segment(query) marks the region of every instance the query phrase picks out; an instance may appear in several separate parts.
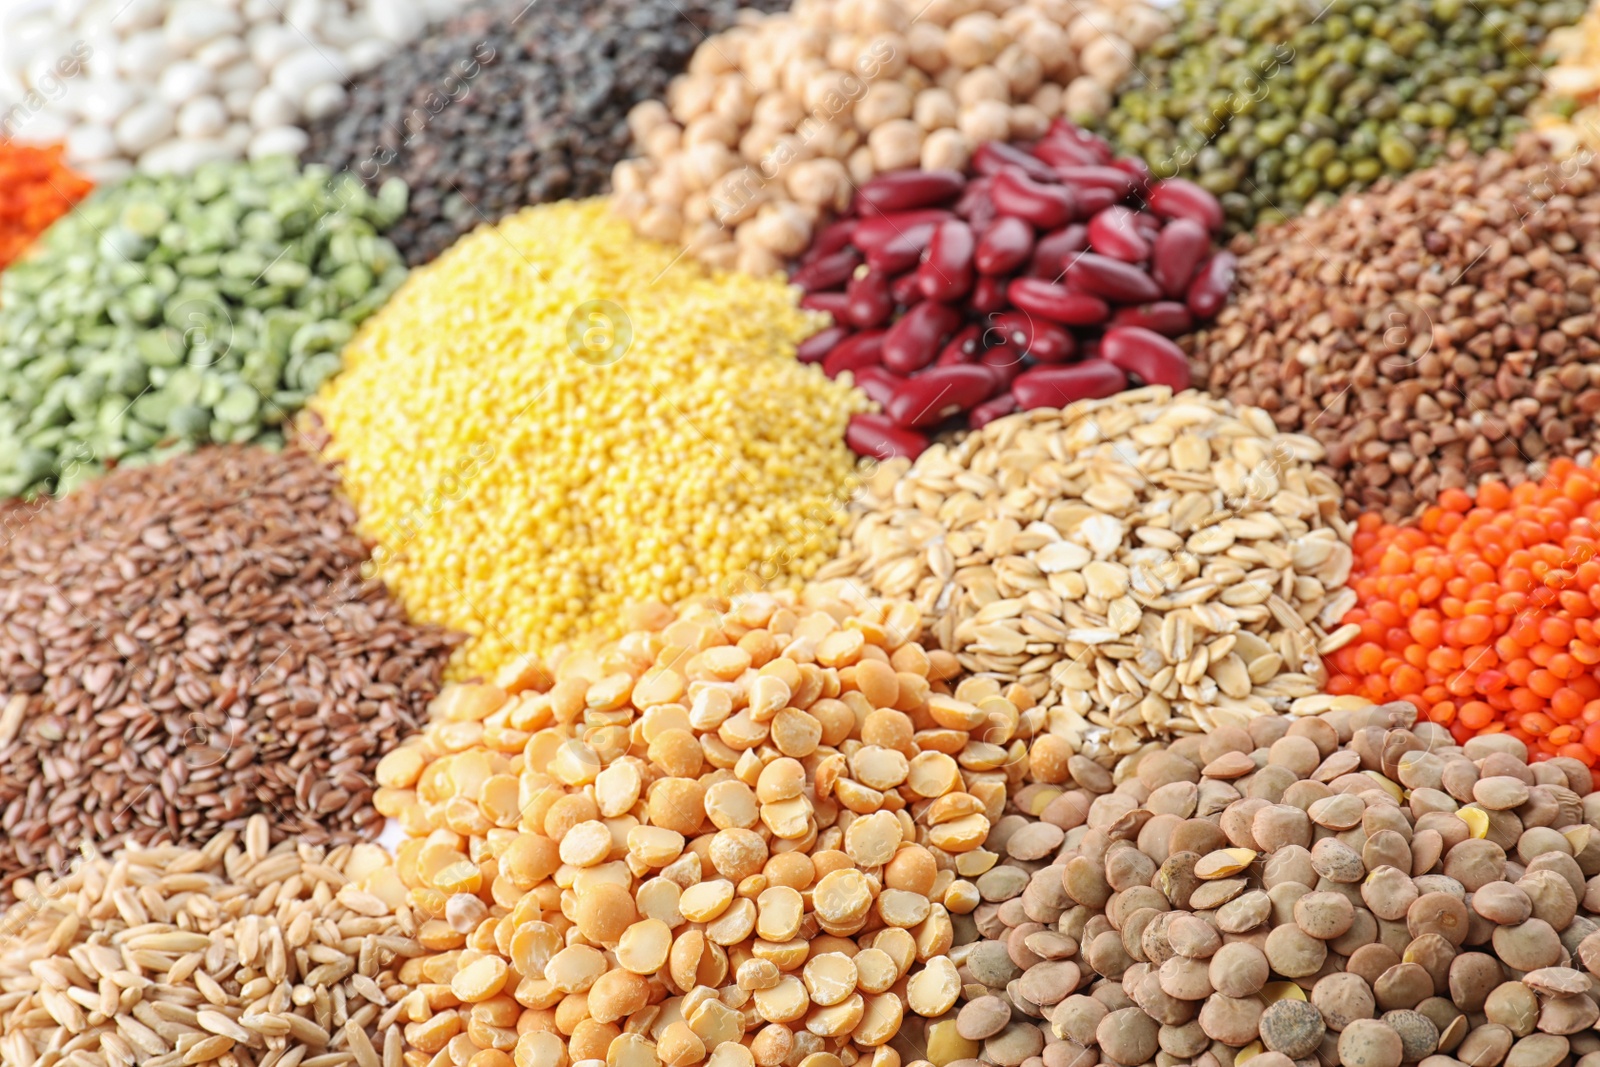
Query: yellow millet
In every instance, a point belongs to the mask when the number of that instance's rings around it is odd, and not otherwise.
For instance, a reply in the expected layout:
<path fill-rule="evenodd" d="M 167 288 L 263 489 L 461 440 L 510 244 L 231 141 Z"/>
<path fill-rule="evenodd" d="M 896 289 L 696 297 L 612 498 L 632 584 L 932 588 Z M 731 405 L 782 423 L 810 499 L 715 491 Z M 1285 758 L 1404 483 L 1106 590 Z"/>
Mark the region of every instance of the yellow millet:
<path fill-rule="evenodd" d="M 797 307 L 795 292 L 778 279 L 712 273 L 666 246 L 638 238 L 598 200 L 535 206 L 464 238 L 432 264 L 414 272 L 388 305 L 365 324 L 343 353 L 344 370 L 312 401 L 374 549 L 374 572 L 397 590 L 412 614 L 471 634 L 453 665 L 455 677 L 488 676 L 514 656 L 581 636 L 614 637 L 629 603 L 797 584 L 834 554 L 856 465 L 842 438 L 848 416 L 867 407 L 865 396 L 794 360 L 795 345 L 826 321 Z"/>

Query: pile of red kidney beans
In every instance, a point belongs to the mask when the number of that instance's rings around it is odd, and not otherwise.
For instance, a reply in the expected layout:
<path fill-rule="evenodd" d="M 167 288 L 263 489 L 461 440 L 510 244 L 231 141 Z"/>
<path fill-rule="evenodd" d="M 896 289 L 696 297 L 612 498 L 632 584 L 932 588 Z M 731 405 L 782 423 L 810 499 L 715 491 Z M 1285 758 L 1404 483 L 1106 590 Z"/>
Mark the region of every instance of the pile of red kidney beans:
<path fill-rule="evenodd" d="M 820 231 L 790 278 L 804 291 L 803 307 L 831 312 L 835 322 L 800 345 L 800 359 L 820 363 L 830 378 L 850 370 L 857 384 L 880 404 L 884 413 L 856 415 L 846 438 L 856 452 L 881 458 L 918 455 L 938 428 L 978 427 L 1012 412 L 1109 396 L 1142 383 L 1189 387 L 1189 360 L 1173 339 L 1216 315 L 1233 282 L 1235 256 L 1212 246 L 1223 225 L 1223 209 L 1209 192 L 1184 180 L 1154 181 L 1142 161 L 1113 158 L 1109 144 L 1058 119 L 1045 138 L 1027 149 L 991 141 L 975 152 L 970 172 L 907 170 L 880 175 L 861 186 L 846 217 Z"/>

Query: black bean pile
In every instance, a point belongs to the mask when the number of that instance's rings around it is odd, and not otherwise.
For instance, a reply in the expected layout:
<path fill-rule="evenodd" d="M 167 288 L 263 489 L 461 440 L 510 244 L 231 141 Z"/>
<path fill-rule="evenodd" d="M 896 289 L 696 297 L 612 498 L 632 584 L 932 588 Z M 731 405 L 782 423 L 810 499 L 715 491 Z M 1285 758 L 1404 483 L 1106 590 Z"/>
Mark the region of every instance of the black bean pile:
<path fill-rule="evenodd" d="M 314 844 L 376 833 L 383 821 L 371 804 L 376 761 L 418 727 L 457 640 L 437 627 L 412 625 L 381 583 L 362 578 L 368 548 L 354 532 L 355 510 L 338 492 L 335 474 L 308 452 L 235 447 L 204 450 L 152 467 L 123 468 L 65 498 L 0 510 L 0 886 L 0 901 L 11 898 L 13 881 L 47 866 L 58 871 L 84 842 L 108 852 L 124 842 L 202 844 L 223 829 L 242 829 L 252 813 L 270 814 L 276 831 Z"/>
<path fill-rule="evenodd" d="M 465 233 L 530 204 L 607 192 L 613 166 L 631 150 L 626 115 L 635 103 L 662 96 L 672 76 L 684 70 L 697 44 L 732 24 L 741 6 L 770 11 L 788 6 L 784 0 L 583 0 L 533 4 L 511 0 L 480 5 L 429 31 L 415 45 L 354 81 L 347 108 L 312 124 L 305 158 L 355 173 L 373 189 L 390 176 L 402 176 L 414 192 L 408 215 L 389 235 L 412 267 L 431 260 Z"/>

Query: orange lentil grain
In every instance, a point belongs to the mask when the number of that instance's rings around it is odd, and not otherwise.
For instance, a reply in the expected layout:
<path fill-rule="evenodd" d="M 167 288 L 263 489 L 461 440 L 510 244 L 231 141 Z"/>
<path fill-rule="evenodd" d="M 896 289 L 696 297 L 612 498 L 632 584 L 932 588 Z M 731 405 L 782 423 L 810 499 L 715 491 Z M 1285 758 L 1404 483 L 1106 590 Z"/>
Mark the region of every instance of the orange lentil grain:
<path fill-rule="evenodd" d="M 64 165 L 62 145 L 34 146 L 0 141 L 0 269 L 4 269 L 27 249 L 36 237 L 91 191 L 92 183 Z"/>

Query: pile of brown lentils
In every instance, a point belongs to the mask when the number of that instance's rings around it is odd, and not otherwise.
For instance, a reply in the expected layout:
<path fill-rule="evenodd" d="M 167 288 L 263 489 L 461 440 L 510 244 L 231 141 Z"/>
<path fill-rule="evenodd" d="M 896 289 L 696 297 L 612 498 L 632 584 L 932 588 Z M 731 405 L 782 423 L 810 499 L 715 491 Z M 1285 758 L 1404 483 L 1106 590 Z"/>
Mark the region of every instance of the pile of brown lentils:
<path fill-rule="evenodd" d="M 1504 736 L 1477 736 L 1458 748 L 1446 731 L 1401 702 L 1296 719 L 1265 716 L 1146 752 L 1113 772 L 1075 756 L 1067 786 L 1025 786 L 985 844 L 1008 857 L 976 880 L 982 901 L 971 915 L 983 941 L 954 949 L 963 986 L 963 1006 L 925 1027 L 926 1059 L 936 1067 L 1136 1065 L 1386 1067 L 1549 1067 L 1600 1064 L 1596 975 L 1600 973 L 1600 802 L 1587 767 L 1564 757 L 1530 766 L 1522 743 Z"/>

